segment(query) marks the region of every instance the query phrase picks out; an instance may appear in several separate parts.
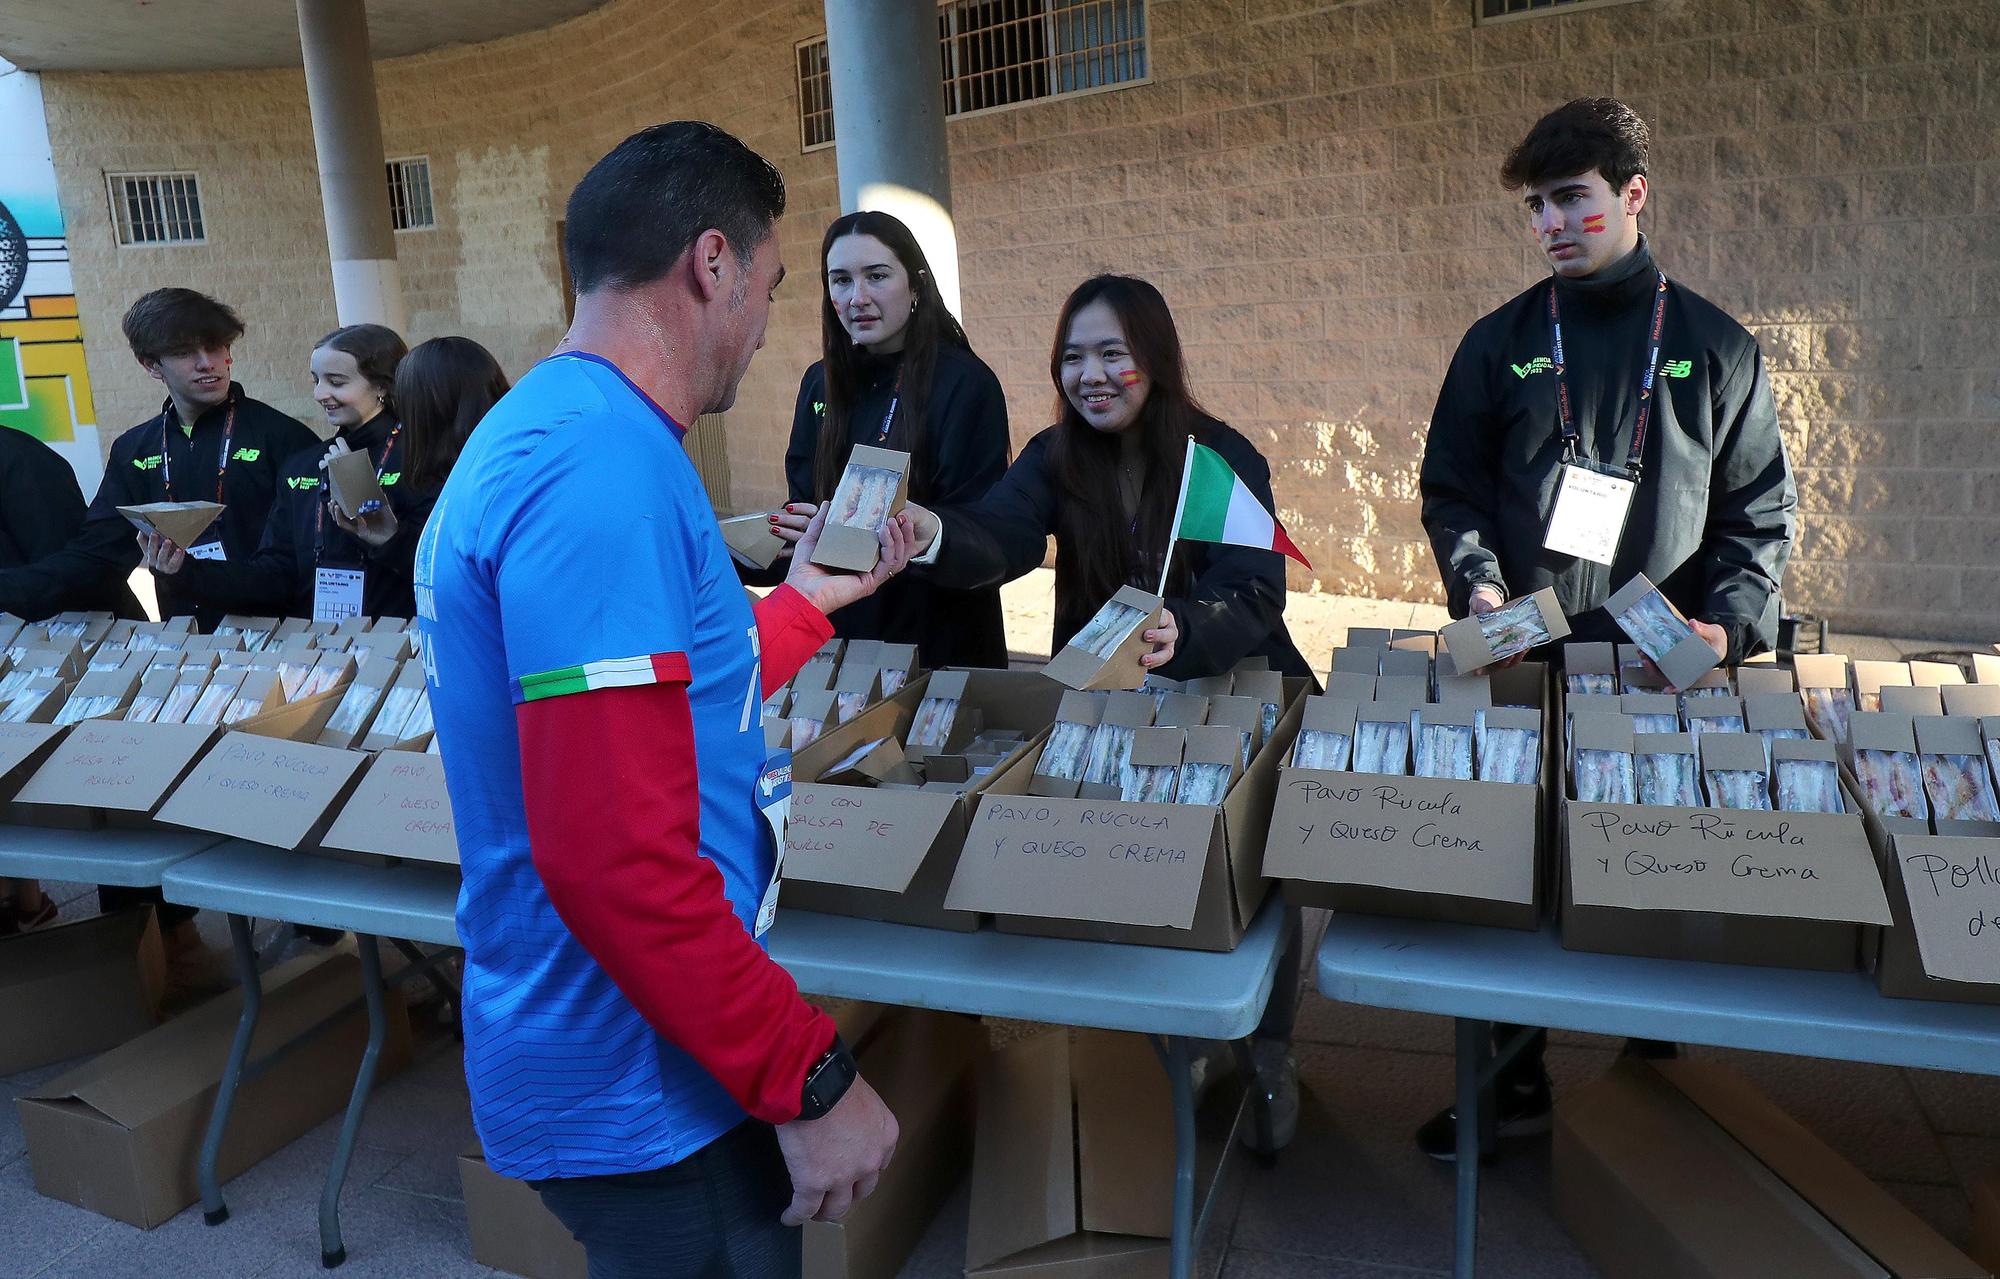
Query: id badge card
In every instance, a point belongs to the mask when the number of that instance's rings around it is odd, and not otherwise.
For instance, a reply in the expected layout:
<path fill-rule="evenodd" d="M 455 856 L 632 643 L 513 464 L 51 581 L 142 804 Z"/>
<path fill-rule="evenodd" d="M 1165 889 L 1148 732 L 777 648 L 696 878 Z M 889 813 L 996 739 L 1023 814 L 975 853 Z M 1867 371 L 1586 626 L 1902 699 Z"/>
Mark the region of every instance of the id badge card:
<path fill-rule="evenodd" d="M 774 833 L 775 853 L 772 875 L 758 911 L 753 935 L 761 938 L 774 923 L 779 898 L 786 845 L 786 830 L 792 791 L 791 782 L 792 766 L 790 750 L 780 750 L 767 758 L 759 779 L 756 803 Z"/>
<path fill-rule="evenodd" d="M 362 570 L 320 566 L 315 568 L 315 584 L 313 620 L 338 622 L 361 615 L 364 574 Z"/>
<path fill-rule="evenodd" d="M 1574 462 L 1563 465 L 1543 544 L 1546 549 L 1607 566 L 1612 563 L 1637 487 L 1633 479 Z"/>
<path fill-rule="evenodd" d="M 221 562 L 226 560 L 225 548 L 217 535 L 186 549 L 186 555 L 195 559 Z"/>

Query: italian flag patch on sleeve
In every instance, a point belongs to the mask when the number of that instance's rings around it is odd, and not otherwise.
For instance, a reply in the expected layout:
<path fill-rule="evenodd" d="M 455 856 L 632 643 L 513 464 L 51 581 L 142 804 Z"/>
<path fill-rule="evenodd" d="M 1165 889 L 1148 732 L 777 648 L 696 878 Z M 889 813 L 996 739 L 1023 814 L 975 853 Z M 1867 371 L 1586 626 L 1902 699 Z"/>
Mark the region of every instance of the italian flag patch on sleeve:
<path fill-rule="evenodd" d="M 672 652 L 652 655 L 602 660 L 519 677 L 515 682 L 516 702 L 526 702 L 608 688 L 640 686 L 663 683 L 687 683 L 692 680 L 689 664 L 685 653 Z"/>

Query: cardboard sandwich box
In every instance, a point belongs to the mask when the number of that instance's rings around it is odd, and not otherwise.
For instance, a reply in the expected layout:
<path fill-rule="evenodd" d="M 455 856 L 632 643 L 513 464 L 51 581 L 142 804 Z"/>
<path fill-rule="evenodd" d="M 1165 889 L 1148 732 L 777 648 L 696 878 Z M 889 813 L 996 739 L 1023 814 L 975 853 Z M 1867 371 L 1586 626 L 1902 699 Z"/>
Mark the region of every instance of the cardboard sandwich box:
<path fill-rule="evenodd" d="M 770 512 L 758 512 L 719 520 L 719 524 L 726 545 L 733 557 L 746 567 L 756 570 L 769 569 L 788 543 L 771 530 Z"/>
<path fill-rule="evenodd" d="M 1287 768 L 1280 772 L 1264 861 L 1265 873 L 1284 882 L 1289 903 L 1395 916 L 1528 929 L 1538 927 L 1543 907 L 1545 786 Z M 1552 777 L 1555 741 L 1546 712 L 1546 668 L 1533 662 L 1491 674 L 1485 695 L 1505 705 L 1485 711 L 1489 727 L 1535 728 L 1540 734 L 1543 777 Z M 1340 719 L 1345 700 L 1320 698 L 1323 731 L 1352 733 L 1352 711 Z M 1477 715 L 1479 707 L 1462 703 L 1417 708 Z M 1474 690 L 1460 686 L 1457 696 L 1478 697 Z"/>
<path fill-rule="evenodd" d="M 369 757 L 359 752 L 318 745 L 315 741 L 346 690 L 335 689 L 304 701 L 284 704 L 236 724 L 208 749 L 156 812 L 157 819 L 168 824 L 227 835 L 283 849 L 312 848 Z"/>
<path fill-rule="evenodd" d="M 1977 683 L 1965 685 L 1946 686 L 1940 691 L 1944 714 L 1980 718 L 2000 716 L 2000 683 Z"/>
<path fill-rule="evenodd" d="M 0 1024 L 9 1028 L 0 1041 L 0 1074 L 14 1074 L 83 1055 L 104 1051 L 148 1030 L 156 1020 L 164 983 L 164 957 L 152 906 L 142 905 L 0 938 Z"/>
<path fill-rule="evenodd" d="M 1935 717 L 1943 714 L 1942 691 L 1938 685 L 1885 685 L 1878 690 L 1880 712 L 1925 717 Z"/>
<path fill-rule="evenodd" d="M 1158 623 L 1164 600 L 1137 587 L 1121 587 L 1076 636 L 1070 638 L 1042 669 L 1042 674 L 1071 689 L 1136 689 L 1144 682 L 1147 672 L 1140 660 L 1152 649 L 1143 634 Z"/>
<path fill-rule="evenodd" d="M 1774 694 L 1797 694 L 1798 685 L 1794 670 L 1772 665 L 1743 665 L 1736 668 L 1733 673 L 1738 693 L 1748 702 L 1751 697 Z"/>
<path fill-rule="evenodd" d="M 328 492 L 343 513 L 350 519 L 358 518 L 362 507 L 371 501 L 387 504 L 388 498 L 377 475 L 374 460 L 366 449 L 340 453 L 327 460 L 324 467 Z M 367 619 L 357 619 L 365 626 Z"/>
<path fill-rule="evenodd" d="M 1304 679 L 1286 683 L 1287 702 L 1276 729 L 1218 805 L 1126 802 L 1117 799 L 1045 798 L 1029 793 L 1044 740 L 991 780 L 979 796 L 945 903 L 948 908 L 992 914 L 1000 931 L 1226 952 L 1238 944 L 1266 895 L 1263 858 L 1279 767 L 1299 726 Z M 1251 730 L 1261 717 L 1261 704 L 1250 698 L 1211 698 L 1211 724 L 1216 704 L 1246 703 Z"/>
<path fill-rule="evenodd" d="M 1616 1279 L 1989 1279 L 1989 1270 L 1960 1252 L 1895 1198 L 1729 1070 L 1715 1063 L 1689 1060 L 1651 1062 L 1628 1059 L 1557 1103 L 1551 1179 L 1556 1217 L 1603 1276 Z"/>
<path fill-rule="evenodd" d="M 1022 1039 L 990 1053 L 980 1074 L 965 1265 L 968 1279 L 1163 1279 L 1168 1271 L 1174 1160 L 1174 1142 L 1168 1081 L 1147 1041 L 1141 1036 L 1091 1030 L 1071 1037 L 1065 1030 Z M 1225 1087 L 1199 1117 L 1195 1190 L 1197 1213 L 1216 1193 L 1228 1134 L 1217 1135 Z"/>
<path fill-rule="evenodd" d="M 219 503 L 203 501 L 173 502 L 169 501 L 116 507 L 118 513 L 122 515 L 139 531 L 159 534 L 179 548 L 193 547 L 225 508 Z"/>
<path fill-rule="evenodd" d="M 1709 644 L 1693 633 L 1685 618 L 1644 574 L 1637 574 L 1604 603 L 1604 610 L 1629 636 L 1633 632 L 1620 617 L 1638 606 L 1650 607 L 1654 616 L 1668 618 L 1676 631 L 1685 631 L 1665 651 L 1647 653 L 1667 681 L 1677 689 L 1686 689 L 1719 664 L 1720 658 Z"/>
<path fill-rule="evenodd" d="M 369 760 L 353 789 L 342 804 L 322 841 L 328 848 L 422 861 L 458 865 L 459 857 L 453 814 L 440 755 L 407 748 L 384 750 Z"/>
<path fill-rule="evenodd" d="M 1857 801 L 1842 781 L 1848 812 L 1835 814 L 1581 802 L 1575 798 L 1573 775 L 1566 769 L 1557 826 L 1561 836 L 1560 902 L 1562 943 L 1570 950 L 1839 971 L 1859 968 L 1871 928 L 1889 923 L 1888 906 Z M 1577 733 L 1596 732 L 1604 721 L 1579 715 Z"/>
<path fill-rule="evenodd" d="M 854 447 L 833 496 L 828 503 L 827 518 L 812 556 L 812 564 L 861 574 L 874 569 L 880 554 L 879 531 L 885 521 L 901 511 L 907 495 L 910 454 L 861 444 Z M 864 522 L 848 522 L 851 516 Z"/>
<path fill-rule="evenodd" d="M 1021 731 L 1031 742 L 1050 724 L 1061 690 L 1031 671 L 938 672 L 917 679 L 897 694 L 794 754 L 781 901 L 784 907 L 970 932 L 980 925 L 978 910 L 947 906 L 946 897 L 974 804 L 999 771 L 943 789 L 829 784 L 822 775 L 868 743 L 904 741 L 921 701 L 940 683 L 952 683 L 960 694 L 959 720 Z M 963 750 L 972 734 L 959 723 L 947 748 L 920 756 L 927 768 Z"/>
<path fill-rule="evenodd" d="M 1855 707 L 1856 711 L 1878 711 L 1884 709 L 1881 703 L 1881 691 L 1886 688 L 1914 686 L 1914 681 L 1909 664 L 1901 661 L 1863 660 L 1851 663 Z"/>
<path fill-rule="evenodd" d="M 901 1133 L 895 1158 L 868 1198 L 858 1202 L 841 1223 L 808 1222 L 801 1237 L 803 1279 L 893 1279 L 947 1198 L 957 1189 L 970 1164 L 974 1116 L 971 1086 L 985 1051 L 985 1027 L 976 1020 L 951 1014 L 849 1002 L 832 1010 L 841 1034 L 853 1050 L 861 1073 L 897 1117 Z M 474 1261 L 528 1279 L 586 1279 L 585 1252 L 529 1185 L 491 1171 L 477 1142 L 460 1155 L 458 1164 Z"/>
<path fill-rule="evenodd" d="M 217 734 L 215 725 L 91 720 L 76 725 L 58 744 L 15 796 L 22 806 L 73 816 L 92 814 L 146 817 L 155 813 L 171 791 L 179 785 Z"/>
<path fill-rule="evenodd" d="M 237 989 L 216 998 L 22 1095 L 17 1106 L 37 1192 L 149 1230 L 199 1199 L 196 1164 L 243 1002 Z M 349 954 L 301 956 L 264 974 L 262 1003 L 250 1049 L 252 1064 L 237 1091 L 220 1158 L 220 1175 L 227 1181 L 345 1107 L 367 1035 L 358 960 Z M 412 1052 L 408 1022 L 399 993 L 386 991 L 390 1033 L 378 1063 L 377 1083 L 401 1069 Z"/>

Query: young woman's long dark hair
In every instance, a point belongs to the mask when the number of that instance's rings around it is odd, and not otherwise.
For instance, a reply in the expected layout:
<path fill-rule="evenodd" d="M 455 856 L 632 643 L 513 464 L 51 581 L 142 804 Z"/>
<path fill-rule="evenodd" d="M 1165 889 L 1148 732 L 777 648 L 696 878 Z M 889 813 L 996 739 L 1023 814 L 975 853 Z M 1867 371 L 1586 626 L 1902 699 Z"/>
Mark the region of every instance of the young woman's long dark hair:
<path fill-rule="evenodd" d="M 1149 575 L 1142 585 L 1151 590 L 1167 546 L 1189 435 L 1205 441 L 1217 423 L 1194 400 L 1188 388 L 1181 341 L 1168 305 L 1155 285 L 1135 277 L 1106 274 L 1087 279 L 1071 293 L 1061 309 L 1050 359 L 1050 375 L 1056 391 L 1057 429 L 1050 448 L 1050 471 L 1064 499 L 1058 512 L 1057 595 L 1102 603 L 1141 569 Z M 1120 492 L 1121 444 L 1119 436 L 1092 429 L 1070 401 L 1063 388 L 1062 361 L 1073 320 L 1080 310 L 1102 300 L 1117 316 L 1134 362 L 1150 383 L 1147 398 L 1129 432 L 1138 432 L 1140 469 L 1137 519 L 1129 524 L 1114 496 Z M 1187 571 L 1178 561 L 1169 582 L 1169 595 L 1187 582 Z"/>
<path fill-rule="evenodd" d="M 364 323 L 340 327 L 330 332 L 313 344 L 313 350 L 328 348 L 349 354 L 355 361 L 359 372 L 383 397 L 383 408 L 392 421 L 400 421 L 395 394 L 396 371 L 409 350 L 403 338 L 392 329 L 382 325 Z"/>
<path fill-rule="evenodd" d="M 462 336 L 447 336 L 424 341 L 403 359 L 395 376 L 395 397 L 405 429 L 405 469 L 418 489 L 435 489 L 443 484 L 472 430 L 509 388 L 509 381 L 497 361 L 480 343 Z"/>
<path fill-rule="evenodd" d="M 963 328 L 946 306 L 923 251 L 907 226 L 889 213 L 863 210 L 836 218 L 823 237 L 821 259 L 823 357 L 826 381 L 826 407 L 815 452 L 813 477 L 816 501 L 828 501 L 836 487 L 848 452 L 848 417 L 861 389 L 862 354 L 835 311 L 824 267 L 835 241 L 852 234 L 872 236 L 889 248 L 910 278 L 916 307 L 904 331 L 902 378 L 896 417 L 887 443 L 912 455 L 912 493 L 927 492 L 927 470 L 924 454 L 927 406 L 939 345 L 947 342 L 970 349 Z"/>

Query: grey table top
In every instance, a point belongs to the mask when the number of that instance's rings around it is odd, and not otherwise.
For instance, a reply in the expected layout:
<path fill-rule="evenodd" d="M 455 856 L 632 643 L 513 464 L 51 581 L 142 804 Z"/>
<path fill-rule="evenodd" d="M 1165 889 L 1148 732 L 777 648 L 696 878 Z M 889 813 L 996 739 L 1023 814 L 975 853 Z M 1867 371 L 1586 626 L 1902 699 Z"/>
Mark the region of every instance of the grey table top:
<path fill-rule="evenodd" d="M 102 829 L 83 831 L 0 824 L 0 876 L 136 887 L 156 887 L 169 867 L 222 842 L 222 837 L 211 834 L 173 830 Z"/>
<path fill-rule="evenodd" d="M 460 882 L 457 868 L 426 863 L 364 864 L 281 850 L 239 841 L 230 841 L 172 866 L 161 881 L 166 900 L 213 910 L 447 946 L 459 945 L 453 917 Z"/>
<path fill-rule="evenodd" d="M 1884 998 L 1867 974 L 1814 972 L 1566 951 L 1552 928 L 1532 932 L 1335 913 L 1315 961 L 1319 988 L 1328 998 L 1360 1004 L 1553 1028 L 1905 1066 L 2000 1075 L 2000 1007 Z"/>

